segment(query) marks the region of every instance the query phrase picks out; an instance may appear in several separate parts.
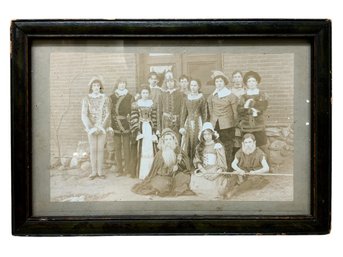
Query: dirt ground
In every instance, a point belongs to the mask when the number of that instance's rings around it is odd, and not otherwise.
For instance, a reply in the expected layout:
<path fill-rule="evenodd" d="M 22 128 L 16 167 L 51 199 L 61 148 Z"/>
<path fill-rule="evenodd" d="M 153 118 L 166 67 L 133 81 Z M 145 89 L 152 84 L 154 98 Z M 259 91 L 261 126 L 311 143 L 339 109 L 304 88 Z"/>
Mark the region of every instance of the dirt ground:
<path fill-rule="evenodd" d="M 132 186 L 141 180 L 125 177 L 116 177 L 113 171 L 105 170 L 106 179 L 97 178 L 93 180 L 88 180 L 89 172 L 79 169 L 72 169 L 66 170 L 50 169 L 50 198 L 52 202 L 74 202 L 97 201 L 141 201 L 166 200 L 164 201 L 173 200 L 214 200 L 202 195 L 170 197 L 148 196 L 144 196 L 136 194 L 131 191 Z M 256 186 L 241 187 L 234 196 L 227 200 L 229 201 L 293 201 L 293 176 L 264 176 Z M 293 158 L 288 158 L 278 169 L 272 168 L 273 174 L 293 174 Z"/>

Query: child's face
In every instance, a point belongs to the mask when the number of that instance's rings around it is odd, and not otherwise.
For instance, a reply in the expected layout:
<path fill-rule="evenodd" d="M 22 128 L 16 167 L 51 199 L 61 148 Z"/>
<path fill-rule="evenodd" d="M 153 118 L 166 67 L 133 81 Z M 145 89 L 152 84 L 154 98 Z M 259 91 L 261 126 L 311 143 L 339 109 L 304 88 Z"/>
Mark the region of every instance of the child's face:
<path fill-rule="evenodd" d="M 99 93 L 100 91 L 100 87 L 101 87 L 99 82 L 93 82 L 92 85 L 92 92 L 95 93 Z"/>
<path fill-rule="evenodd" d="M 198 85 L 197 81 L 193 80 L 190 82 L 190 91 L 193 93 L 198 93 L 199 89 L 199 85 Z"/>
<path fill-rule="evenodd" d="M 175 85 L 175 84 L 174 80 L 167 80 L 166 83 L 168 89 L 174 89 Z"/>
<path fill-rule="evenodd" d="M 220 90 L 224 88 L 225 86 L 224 80 L 223 79 L 219 77 L 220 78 L 216 78 L 215 83 L 216 89 Z"/>
<path fill-rule="evenodd" d="M 205 142 L 209 142 L 213 140 L 212 136 L 212 134 L 213 136 L 212 131 L 208 130 L 205 130 L 203 133 L 203 137 L 205 141 Z"/>
<path fill-rule="evenodd" d="M 118 88 L 120 90 L 124 90 L 126 87 L 126 82 L 122 81 L 120 83 L 119 81 Z"/>
<path fill-rule="evenodd" d="M 187 90 L 188 88 L 189 83 L 187 79 L 186 78 L 182 78 L 181 80 L 180 78 L 179 84 L 180 82 L 180 86 L 183 90 Z"/>
<path fill-rule="evenodd" d="M 157 76 L 155 75 L 151 75 L 148 81 L 150 85 L 155 86 L 157 85 L 158 81 Z"/>
<path fill-rule="evenodd" d="M 253 146 L 254 142 L 255 141 L 251 138 L 246 138 L 243 142 L 244 145 L 249 147 Z"/>
<path fill-rule="evenodd" d="M 167 146 L 172 146 L 174 143 L 174 138 L 170 135 L 165 135 L 164 140 L 164 144 Z"/>
<path fill-rule="evenodd" d="M 248 89 L 256 89 L 258 85 L 257 80 L 254 78 L 252 77 L 247 80 L 247 85 Z"/>
<path fill-rule="evenodd" d="M 234 75 L 233 73 L 232 80 L 235 85 L 241 85 L 243 80 L 243 79 L 240 73 L 235 73 Z"/>
<path fill-rule="evenodd" d="M 145 99 L 149 99 L 149 91 L 145 89 L 141 91 L 141 95 L 142 99 L 147 100 Z"/>

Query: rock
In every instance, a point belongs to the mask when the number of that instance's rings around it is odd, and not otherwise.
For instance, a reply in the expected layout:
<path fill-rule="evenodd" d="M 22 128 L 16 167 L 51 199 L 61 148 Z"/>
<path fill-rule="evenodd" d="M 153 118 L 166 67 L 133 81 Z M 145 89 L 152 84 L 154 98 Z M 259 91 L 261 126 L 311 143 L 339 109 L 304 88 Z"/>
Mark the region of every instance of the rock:
<path fill-rule="evenodd" d="M 280 151 L 271 150 L 269 153 L 269 155 L 270 163 L 273 164 L 279 165 L 283 163 L 285 159 L 281 154 Z"/>
<path fill-rule="evenodd" d="M 55 157 L 50 166 L 51 169 L 58 168 L 60 166 L 61 166 L 60 158 L 57 158 Z"/>
<path fill-rule="evenodd" d="M 284 137 L 286 137 L 284 138 L 288 137 L 288 136 L 291 132 L 290 133 L 290 129 L 288 126 L 287 128 L 283 128 L 282 127 L 281 132 L 283 136 Z"/>
<path fill-rule="evenodd" d="M 270 145 L 269 148 L 272 151 L 279 151 L 284 147 L 287 145 L 284 141 L 278 140 L 273 141 Z"/>
<path fill-rule="evenodd" d="M 62 156 L 61 161 L 62 166 L 67 167 L 69 166 L 71 159 L 72 158 L 65 156 L 67 157 L 63 157 Z"/>
<path fill-rule="evenodd" d="M 66 167 L 62 166 L 61 165 L 58 169 L 58 170 L 63 171 L 67 169 Z"/>
<path fill-rule="evenodd" d="M 73 157 L 70 162 L 70 168 L 74 169 L 79 167 L 79 160 L 75 157 Z"/>
<path fill-rule="evenodd" d="M 266 128 L 265 131 L 267 136 L 270 137 L 281 137 L 281 129 L 279 128 Z"/>
<path fill-rule="evenodd" d="M 286 147 L 283 147 L 280 152 L 281 156 L 286 157 L 291 155 L 292 153 L 292 151 L 291 151 L 289 146 L 287 144 Z"/>
<path fill-rule="evenodd" d="M 90 168 L 91 166 L 89 161 L 86 161 L 81 164 L 81 169 L 85 171 L 90 171 Z"/>
<path fill-rule="evenodd" d="M 289 138 L 287 138 L 286 143 L 289 145 L 293 146 L 294 144 L 294 140 Z"/>

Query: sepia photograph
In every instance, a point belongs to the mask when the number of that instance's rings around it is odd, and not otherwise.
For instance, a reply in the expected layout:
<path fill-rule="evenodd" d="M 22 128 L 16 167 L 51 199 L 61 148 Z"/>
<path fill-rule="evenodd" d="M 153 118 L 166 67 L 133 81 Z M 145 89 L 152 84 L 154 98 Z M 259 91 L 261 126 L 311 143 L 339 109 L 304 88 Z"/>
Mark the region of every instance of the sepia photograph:
<path fill-rule="evenodd" d="M 329 185 L 330 172 L 322 160 L 329 157 L 327 137 L 329 123 L 327 90 L 331 83 L 320 86 L 329 74 L 322 66 L 329 67 L 328 51 L 319 41 L 330 35 L 328 21 L 242 21 L 238 24 L 232 21 L 188 21 L 39 21 L 35 22 L 13 21 L 13 115 L 12 129 L 17 132 L 14 142 L 13 170 L 14 206 L 15 220 L 16 234 L 56 234 L 75 235 L 88 234 L 193 233 L 327 233 L 329 218 L 327 204 Z M 232 29 L 240 30 L 241 36 L 234 35 Z M 328 33 L 313 37 L 322 30 Z M 306 30 L 298 31 L 299 26 Z"/>
<path fill-rule="evenodd" d="M 113 52 L 101 52 L 101 47 L 83 46 L 72 52 L 73 47 L 59 47 L 49 55 L 50 129 L 50 202 L 133 201 L 195 201 L 199 200 L 252 201 L 293 201 L 294 147 L 294 53 L 280 50 L 267 52 L 257 46 L 245 47 L 233 46 L 215 47 L 193 46 L 189 44 L 170 47 L 153 46 L 113 48 Z"/>

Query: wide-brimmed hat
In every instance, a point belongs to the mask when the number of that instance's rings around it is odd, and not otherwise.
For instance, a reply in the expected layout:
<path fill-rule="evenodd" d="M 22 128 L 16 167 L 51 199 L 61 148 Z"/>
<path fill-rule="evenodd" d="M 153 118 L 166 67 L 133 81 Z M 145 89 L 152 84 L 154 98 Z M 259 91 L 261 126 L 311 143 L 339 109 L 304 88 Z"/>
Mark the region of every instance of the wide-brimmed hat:
<path fill-rule="evenodd" d="M 217 131 L 215 131 L 211 122 L 205 122 L 202 126 L 201 131 L 199 133 L 198 138 L 200 142 L 201 140 L 201 138 L 203 131 L 207 130 L 211 130 L 214 134 L 217 140 L 219 137 L 219 133 L 218 135 Z"/>
<path fill-rule="evenodd" d="M 260 83 L 261 79 L 260 75 L 256 72 L 252 71 L 247 72 L 244 76 L 243 79 L 244 84 L 246 84 L 248 79 L 252 77 L 255 78 L 258 83 Z"/>
<path fill-rule="evenodd" d="M 215 84 L 215 82 L 216 78 L 221 77 L 224 81 L 225 85 L 228 85 L 229 84 L 229 80 L 227 76 L 221 71 L 217 70 L 213 70 L 215 71 L 212 71 L 212 73 L 211 77 L 213 81 L 214 82 L 212 82 L 214 86 Z"/>

